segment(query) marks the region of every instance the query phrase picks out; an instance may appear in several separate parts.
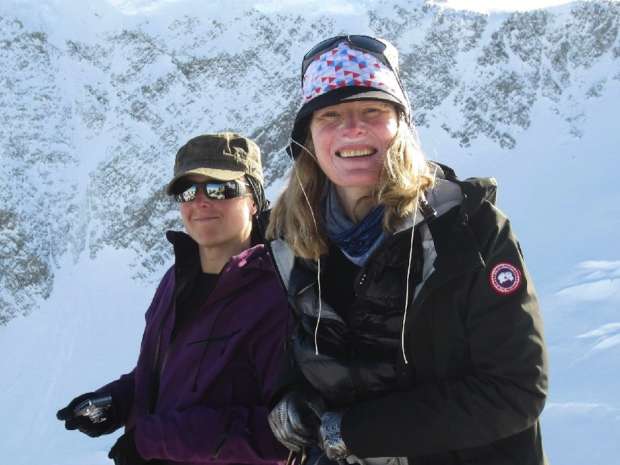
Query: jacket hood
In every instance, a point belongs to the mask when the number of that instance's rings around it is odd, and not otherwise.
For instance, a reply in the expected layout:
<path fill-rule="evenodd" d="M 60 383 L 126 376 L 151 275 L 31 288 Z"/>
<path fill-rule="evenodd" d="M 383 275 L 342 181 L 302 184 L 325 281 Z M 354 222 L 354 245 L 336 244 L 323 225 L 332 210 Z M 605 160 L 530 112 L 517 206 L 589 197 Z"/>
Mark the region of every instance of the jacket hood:
<path fill-rule="evenodd" d="M 166 232 L 166 238 L 174 246 L 175 260 L 176 265 L 182 265 L 199 264 L 198 245 L 186 232 L 170 230 Z M 264 244 L 255 244 L 232 257 L 224 269 L 231 267 L 243 267 L 253 262 L 253 259 L 266 254 Z"/>
<path fill-rule="evenodd" d="M 463 180 L 459 180 L 452 169 L 444 165 L 434 162 L 429 162 L 431 172 L 435 172 L 435 183 L 433 187 L 425 192 L 426 208 L 419 211 L 415 218 L 415 226 L 429 220 L 443 215 L 456 206 L 460 206 L 460 216 L 465 219 L 477 211 L 485 200 L 494 204 L 496 200 L 497 184 L 495 178 L 470 178 Z M 395 234 L 413 227 L 413 218 L 407 216 L 396 229 Z"/>
<path fill-rule="evenodd" d="M 478 177 L 459 180 L 452 169 L 444 165 L 434 162 L 431 163 L 437 167 L 437 176 L 439 180 L 443 180 L 457 185 L 460 189 L 462 193 L 461 212 L 470 215 L 476 212 L 485 201 L 495 204 L 496 202 L 498 184 L 496 179 L 492 177 Z"/>

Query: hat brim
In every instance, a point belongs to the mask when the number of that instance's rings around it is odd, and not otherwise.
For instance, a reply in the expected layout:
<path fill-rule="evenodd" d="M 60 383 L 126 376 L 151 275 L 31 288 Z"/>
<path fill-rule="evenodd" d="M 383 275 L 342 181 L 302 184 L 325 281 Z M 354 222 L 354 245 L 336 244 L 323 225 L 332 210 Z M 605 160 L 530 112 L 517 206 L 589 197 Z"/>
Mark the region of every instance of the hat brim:
<path fill-rule="evenodd" d="M 310 118 L 313 112 L 326 107 L 352 101 L 365 100 L 376 100 L 385 101 L 394 104 L 405 113 L 407 110 L 400 100 L 395 96 L 386 91 L 373 88 L 351 86 L 333 90 L 315 98 L 301 107 L 296 116 L 291 136 L 294 143 L 291 143 L 288 150 L 295 159 L 298 156 L 301 149 L 297 144 L 304 144 L 306 139 Z"/>
<path fill-rule="evenodd" d="M 190 175 L 201 175 L 213 180 L 222 181 L 229 181 L 239 179 L 245 175 L 245 171 L 237 171 L 202 167 L 200 168 L 196 168 L 177 175 L 169 182 L 166 188 L 167 195 L 175 195 L 174 187 L 179 180 Z"/>

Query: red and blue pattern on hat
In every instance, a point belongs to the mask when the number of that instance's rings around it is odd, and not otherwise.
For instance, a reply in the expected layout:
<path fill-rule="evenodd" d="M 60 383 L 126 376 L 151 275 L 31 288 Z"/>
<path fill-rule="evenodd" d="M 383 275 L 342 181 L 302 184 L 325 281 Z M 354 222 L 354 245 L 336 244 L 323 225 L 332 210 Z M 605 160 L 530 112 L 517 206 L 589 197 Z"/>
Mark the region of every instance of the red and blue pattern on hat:
<path fill-rule="evenodd" d="M 406 101 L 396 76 L 391 69 L 374 56 L 357 49 L 351 48 L 347 42 L 343 41 L 334 48 L 318 56 L 308 67 L 303 79 L 303 98 L 302 105 L 333 90 L 345 87 L 365 87 L 384 91 L 390 93 L 401 102 Z"/>

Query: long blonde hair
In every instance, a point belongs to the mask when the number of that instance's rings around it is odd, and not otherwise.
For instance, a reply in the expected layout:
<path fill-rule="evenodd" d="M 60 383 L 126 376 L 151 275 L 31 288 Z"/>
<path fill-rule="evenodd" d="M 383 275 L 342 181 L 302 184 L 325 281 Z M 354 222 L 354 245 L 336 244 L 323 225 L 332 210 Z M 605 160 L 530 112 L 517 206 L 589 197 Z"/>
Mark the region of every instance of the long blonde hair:
<path fill-rule="evenodd" d="M 328 179 L 317 163 L 311 136 L 309 136 L 295 161 L 287 186 L 278 199 L 271 213 L 266 235 L 268 239 L 285 238 L 297 256 L 316 260 L 328 252 L 328 244 L 321 211 L 321 204 Z M 385 207 L 383 226 L 387 232 L 394 232 L 399 223 L 414 212 L 421 194 L 432 185 L 433 179 L 414 130 L 405 123 L 403 118 L 399 115 L 399 126 L 396 134 L 387 151 L 377 186 L 370 195 L 374 204 L 382 203 Z"/>

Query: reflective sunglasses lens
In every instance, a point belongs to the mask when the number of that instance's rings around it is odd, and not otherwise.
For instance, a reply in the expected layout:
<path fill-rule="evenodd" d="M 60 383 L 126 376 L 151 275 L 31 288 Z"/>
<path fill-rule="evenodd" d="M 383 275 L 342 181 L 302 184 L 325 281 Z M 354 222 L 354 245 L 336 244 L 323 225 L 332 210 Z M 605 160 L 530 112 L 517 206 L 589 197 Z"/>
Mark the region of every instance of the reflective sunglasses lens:
<path fill-rule="evenodd" d="M 230 198 L 229 194 L 230 195 L 227 191 L 227 183 L 219 183 L 209 182 L 204 185 L 204 191 L 207 198 L 215 200 L 221 200 L 225 199 Z"/>
<path fill-rule="evenodd" d="M 197 192 L 197 185 L 193 184 L 192 184 L 185 189 L 181 192 L 175 195 L 175 200 L 178 202 L 188 202 L 194 200 L 196 196 Z"/>
<path fill-rule="evenodd" d="M 205 183 L 205 193 L 208 198 L 217 200 L 230 199 L 246 195 L 248 192 L 248 188 L 246 184 L 235 180 L 236 181 L 217 182 Z"/>
<path fill-rule="evenodd" d="M 247 194 L 247 187 L 245 184 L 234 181 L 224 181 L 220 182 L 216 181 L 192 184 L 181 192 L 175 195 L 175 201 L 184 203 L 192 201 L 197 197 L 198 189 L 202 190 L 207 198 L 213 200 L 222 200 L 235 198 Z"/>

